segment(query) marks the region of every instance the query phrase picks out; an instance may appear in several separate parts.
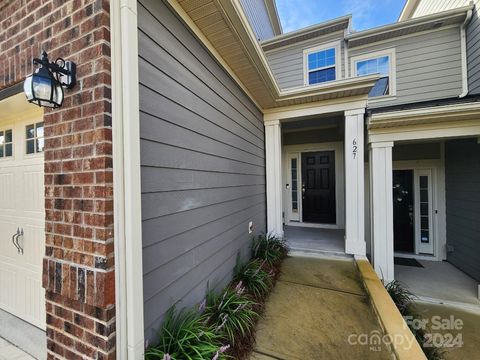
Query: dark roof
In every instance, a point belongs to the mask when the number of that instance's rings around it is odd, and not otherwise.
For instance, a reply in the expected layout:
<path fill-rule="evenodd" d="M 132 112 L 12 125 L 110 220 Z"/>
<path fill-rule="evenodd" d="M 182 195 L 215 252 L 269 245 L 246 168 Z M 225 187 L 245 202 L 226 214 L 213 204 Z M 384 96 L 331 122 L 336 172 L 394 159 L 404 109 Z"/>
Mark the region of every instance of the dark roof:
<path fill-rule="evenodd" d="M 469 103 L 480 102 L 480 94 L 476 94 L 472 95 L 469 95 L 463 98 L 459 98 L 457 97 L 453 98 L 449 98 L 419 102 L 414 103 L 402 104 L 390 106 L 375 108 L 367 108 L 367 112 L 370 114 L 376 114 L 396 111 L 417 109 L 451 105 Z"/>

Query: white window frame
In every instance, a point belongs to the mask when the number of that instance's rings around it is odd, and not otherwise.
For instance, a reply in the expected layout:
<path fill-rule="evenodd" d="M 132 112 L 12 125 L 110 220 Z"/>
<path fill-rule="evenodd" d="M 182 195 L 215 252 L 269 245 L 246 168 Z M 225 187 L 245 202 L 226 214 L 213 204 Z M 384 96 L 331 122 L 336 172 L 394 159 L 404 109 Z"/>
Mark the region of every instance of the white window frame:
<path fill-rule="evenodd" d="M 386 95 L 374 97 L 370 97 L 368 101 L 370 102 L 390 100 L 396 96 L 396 63 L 395 48 L 389 48 L 391 49 L 380 50 L 382 51 L 371 52 L 355 56 L 351 58 L 351 72 L 355 78 L 357 75 L 357 62 L 364 61 L 374 59 L 386 56 L 390 57 L 389 58 L 389 87 L 390 93 Z"/>
<path fill-rule="evenodd" d="M 43 119 L 38 121 L 30 122 L 26 122 L 23 126 L 24 133 L 23 138 L 23 147 L 24 151 L 23 152 L 26 157 L 38 156 L 44 153 L 45 149 L 45 144 L 44 142 L 44 147 L 42 151 L 37 151 L 37 140 L 39 139 L 43 139 L 45 143 L 45 132 L 42 137 L 38 137 L 37 134 L 37 124 L 42 123 L 43 123 L 44 133 L 45 131 L 45 124 Z M 34 137 L 32 138 L 27 138 L 26 129 L 27 127 L 33 125 L 34 127 Z M 34 152 L 32 153 L 28 153 L 27 150 L 28 146 L 27 143 L 33 140 L 34 146 Z"/>
<path fill-rule="evenodd" d="M 304 86 L 313 86 L 323 84 L 327 84 L 337 80 L 341 80 L 341 41 L 336 41 L 310 48 L 303 49 L 303 58 L 304 80 Z M 309 73 L 315 71 L 330 68 L 330 66 L 309 71 L 308 66 L 308 55 L 317 52 L 327 50 L 332 48 L 335 50 L 335 80 L 319 83 L 309 84 Z"/>
<path fill-rule="evenodd" d="M 3 146 L 4 152 L 4 156 L 0 158 L 0 161 L 4 162 L 5 161 L 14 160 L 15 156 L 15 147 L 16 143 L 15 138 L 15 134 L 14 123 L 0 127 L 0 132 L 3 132 L 5 137 L 5 132 L 9 130 L 13 131 L 12 132 L 12 140 L 11 145 L 12 143 L 12 155 L 10 156 L 5 156 L 5 144 L 0 144 L 0 146 Z"/>

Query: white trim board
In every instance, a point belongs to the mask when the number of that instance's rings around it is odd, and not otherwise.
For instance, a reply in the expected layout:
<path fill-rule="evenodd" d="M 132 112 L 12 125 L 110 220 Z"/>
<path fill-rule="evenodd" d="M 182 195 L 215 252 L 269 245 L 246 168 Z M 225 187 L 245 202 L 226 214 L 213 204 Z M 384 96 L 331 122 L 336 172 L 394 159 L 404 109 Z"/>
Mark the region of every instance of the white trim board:
<path fill-rule="evenodd" d="M 116 358 L 134 360 L 144 359 L 143 291 L 141 205 L 140 164 L 139 103 L 137 7 L 137 2 L 132 0 L 111 1 L 110 8 L 112 60 L 112 106 L 113 132 L 112 141 L 113 145 L 114 223 L 116 314 Z"/>
<path fill-rule="evenodd" d="M 302 222 L 302 206 L 300 197 L 298 202 L 299 208 L 299 223 L 291 224 L 298 226 L 301 224 L 306 227 L 308 226 L 322 228 L 341 229 L 345 229 L 345 184 L 344 161 L 344 155 L 343 142 L 326 142 L 324 143 L 316 143 L 293 145 L 284 145 L 282 149 L 282 185 L 283 209 L 285 216 L 285 224 L 292 222 L 286 217 L 288 213 L 287 206 L 291 207 L 291 188 L 286 190 L 286 185 L 289 180 L 289 171 L 288 156 L 294 154 L 298 154 L 297 176 L 300 180 L 297 184 L 301 184 L 301 158 L 300 154 L 303 152 L 330 151 L 335 151 L 335 187 L 336 209 L 336 224 L 311 224 Z"/>

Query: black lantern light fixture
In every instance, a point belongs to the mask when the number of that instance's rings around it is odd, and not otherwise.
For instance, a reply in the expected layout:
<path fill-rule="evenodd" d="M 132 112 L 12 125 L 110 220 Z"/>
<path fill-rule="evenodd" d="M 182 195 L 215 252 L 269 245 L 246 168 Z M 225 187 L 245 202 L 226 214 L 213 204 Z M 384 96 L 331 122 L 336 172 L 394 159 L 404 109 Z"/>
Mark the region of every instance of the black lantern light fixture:
<path fill-rule="evenodd" d="M 40 65 L 33 74 L 26 78 L 24 84 L 24 91 L 28 101 L 39 106 L 57 108 L 61 106 L 64 98 L 63 87 L 70 89 L 75 85 L 76 79 L 76 67 L 75 63 L 59 58 L 54 62 L 49 62 L 47 53 L 43 51 L 41 59 L 35 58 L 33 61 L 34 65 Z"/>

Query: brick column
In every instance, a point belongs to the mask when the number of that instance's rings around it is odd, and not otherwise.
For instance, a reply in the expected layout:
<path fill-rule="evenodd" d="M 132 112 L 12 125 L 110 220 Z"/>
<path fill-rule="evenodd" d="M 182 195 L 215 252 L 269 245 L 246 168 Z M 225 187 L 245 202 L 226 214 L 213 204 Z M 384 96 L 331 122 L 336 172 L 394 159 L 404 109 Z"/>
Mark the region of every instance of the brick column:
<path fill-rule="evenodd" d="M 42 48 L 48 52 L 51 61 L 59 57 L 74 61 L 77 65 L 77 85 L 71 90 L 66 90 L 63 107 L 55 110 L 46 109 L 44 114 L 45 130 L 45 182 L 46 246 L 43 264 L 43 285 L 46 291 L 47 331 L 48 359 L 115 359 L 115 284 L 114 261 L 111 104 L 109 0 L 28 0 L 10 2 L 0 5 L 0 90 L 22 82 L 32 71 L 32 58 L 40 56 Z"/>

